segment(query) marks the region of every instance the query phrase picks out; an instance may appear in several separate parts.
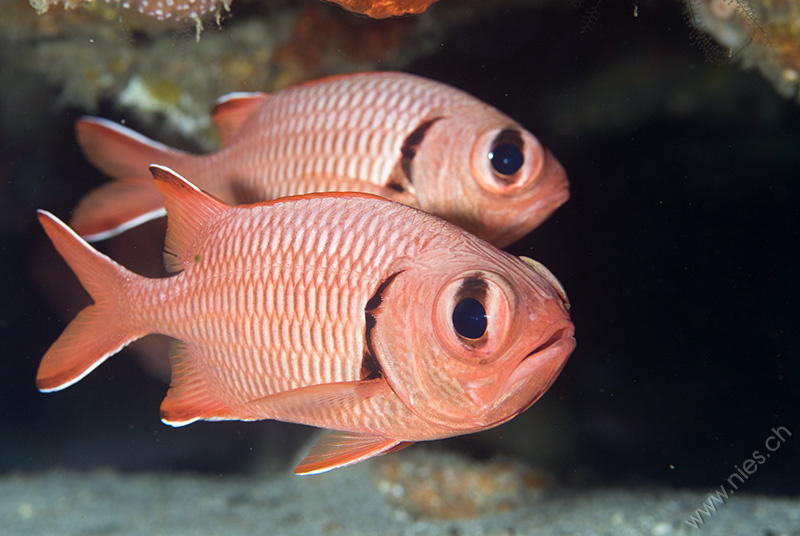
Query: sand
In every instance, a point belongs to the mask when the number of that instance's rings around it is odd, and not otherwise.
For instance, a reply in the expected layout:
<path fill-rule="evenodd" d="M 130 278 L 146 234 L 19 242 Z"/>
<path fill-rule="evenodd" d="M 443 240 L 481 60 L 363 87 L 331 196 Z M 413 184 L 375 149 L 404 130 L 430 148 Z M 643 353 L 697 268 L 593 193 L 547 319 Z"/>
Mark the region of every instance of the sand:
<path fill-rule="evenodd" d="M 402 488 L 394 487 L 394 498 L 380 492 L 374 462 L 369 462 L 317 476 L 297 477 L 287 469 L 274 474 L 254 476 L 216 476 L 162 472 L 126 474 L 106 469 L 87 472 L 55 470 L 34 474 L 10 474 L 0 478 L 0 533 L 6 536 L 93 535 L 298 535 L 444 535 L 448 536 L 537 534 L 542 535 L 616 534 L 665 536 L 675 534 L 732 535 L 773 535 L 800 533 L 800 500 L 738 494 L 729 497 L 696 528 L 687 523 L 708 498 L 709 492 L 660 489 L 574 489 L 552 485 L 507 511 L 499 510 L 468 518 L 427 517 L 404 507 Z"/>

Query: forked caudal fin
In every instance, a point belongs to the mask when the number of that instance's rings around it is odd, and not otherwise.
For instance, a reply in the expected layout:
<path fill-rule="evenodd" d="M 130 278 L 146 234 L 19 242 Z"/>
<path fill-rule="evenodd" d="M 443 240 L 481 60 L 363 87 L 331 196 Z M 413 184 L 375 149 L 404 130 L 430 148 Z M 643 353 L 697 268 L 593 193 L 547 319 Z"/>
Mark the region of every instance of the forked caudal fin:
<path fill-rule="evenodd" d="M 94 300 L 94 304 L 81 310 L 43 357 L 38 370 L 36 383 L 40 391 L 48 392 L 61 390 L 77 382 L 108 358 L 130 343 L 144 335 L 124 327 L 119 310 L 120 300 L 119 289 L 136 284 L 136 279 L 145 279 L 129 271 L 94 249 L 61 221 L 48 212 L 39 210 L 38 215 L 40 223 L 56 248 Z"/>
<path fill-rule="evenodd" d="M 162 198 L 154 188 L 148 168 L 152 164 L 160 164 L 175 168 L 191 155 L 149 139 L 123 126 L 100 118 L 82 117 L 75 124 L 76 135 L 80 146 L 88 160 L 105 174 L 115 180 L 99 187 L 83 197 L 75 209 L 70 224 L 75 231 L 89 241 L 101 240 L 113 236 L 147 221 L 164 215 Z"/>

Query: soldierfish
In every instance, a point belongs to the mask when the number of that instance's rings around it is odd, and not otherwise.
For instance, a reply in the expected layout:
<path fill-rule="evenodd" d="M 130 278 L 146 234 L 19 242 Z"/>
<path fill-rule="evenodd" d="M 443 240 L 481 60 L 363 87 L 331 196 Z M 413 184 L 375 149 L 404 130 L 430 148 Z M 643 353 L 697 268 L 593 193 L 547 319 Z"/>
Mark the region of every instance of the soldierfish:
<path fill-rule="evenodd" d="M 43 357 L 37 376 L 37 387 L 46 393 L 70 386 L 129 343 L 153 332 L 177 338 L 171 353 L 171 385 L 161 407 L 162 421 L 177 426 L 200 420 L 248 420 L 275 419 L 337 430 L 318 442 L 295 471 L 309 474 L 347 465 L 421 441 L 480 431 L 503 423 L 529 407 L 552 384 L 575 345 L 566 296 L 558 280 L 538 262 L 511 255 L 432 215 L 376 196 L 356 193 L 310 194 L 257 204 L 232 207 L 205 193 L 164 167 L 152 166 L 156 189 L 163 195 L 168 218 L 165 260 L 171 276 L 153 280 L 133 273 L 98 252 L 52 215 L 40 210 L 39 218 L 48 236 L 95 301 L 79 313 Z"/>
<path fill-rule="evenodd" d="M 563 168 L 533 135 L 509 117 L 472 96 L 444 84 L 404 73 L 378 72 L 331 77 L 273 93 L 232 94 L 221 98 L 212 116 L 220 131 L 221 148 L 209 155 L 195 155 L 172 149 L 107 120 L 86 117 L 76 121 L 77 140 L 90 161 L 115 180 L 89 193 L 76 208 L 70 225 L 90 241 L 109 237 L 149 219 L 163 216 L 163 204 L 147 172 L 150 164 L 164 165 L 189 178 L 200 188 L 231 204 L 250 203 L 305 193 L 327 191 L 356 191 L 375 194 L 428 211 L 456 224 L 501 248 L 526 235 L 569 198 L 569 185 Z"/>

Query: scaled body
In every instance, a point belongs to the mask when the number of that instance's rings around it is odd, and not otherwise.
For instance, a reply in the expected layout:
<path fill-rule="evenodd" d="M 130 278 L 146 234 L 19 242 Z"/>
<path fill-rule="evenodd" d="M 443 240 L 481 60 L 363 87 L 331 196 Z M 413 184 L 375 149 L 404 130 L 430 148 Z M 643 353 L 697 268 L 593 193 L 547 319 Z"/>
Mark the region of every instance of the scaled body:
<path fill-rule="evenodd" d="M 535 261 L 514 257 L 431 215 L 377 197 L 360 194 L 319 194 L 233 208 L 207 195 L 167 169 L 154 167 L 157 188 L 164 196 L 168 215 L 167 266 L 175 274 L 160 280 L 135 275 L 94 250 L 52 216 L 41 211 L 40 220 L 55 245 L 96 302 L 82 311 L 43 357 L 36 383 L 43 392 L 57 390 L 73 384 L 127 344 L 150 333 L 161 333 L 179 340 L 171 355 L 172 383 L 162 407 L 163 421 L 179 426 L 200 419 L 279 419 L 342 431 L 325 438 L 297 470 L 315 472 L 353 463 L 412 442 L 474 432 L 500 424 L 527 408 L 550 386 L 575 345 L 564 292 L 554 277 Z"/>
<path fill-rule="evenodd" d="M 380 195 L 442 217 L 501 247 L 523 237 L 569 198 L 569 186 L 563 168 L 533 135 L 507 116 L 475 98 L 450 86 L 408 74 L 374 72 L 328 78 L 272 93 L 234 94 L 221 98 L 213 115 L 222 137 L 221 149 L 210 155 L 194 155 L 169 148 L 121 126 L 98 118 L 83 118 L 76 123 L 77 139 L 89 159 L 109 176 L 118 179 L 88 194 L 77 207 L 71 226 L 88 239 L 103 239 L 163 213 L 163 205 L 149 178 L 148 165 L 162 164 L 185 176 L 202 189 L 231 204 L 259 202 L 284 196 L 327 191 L 356 191 Z"/>

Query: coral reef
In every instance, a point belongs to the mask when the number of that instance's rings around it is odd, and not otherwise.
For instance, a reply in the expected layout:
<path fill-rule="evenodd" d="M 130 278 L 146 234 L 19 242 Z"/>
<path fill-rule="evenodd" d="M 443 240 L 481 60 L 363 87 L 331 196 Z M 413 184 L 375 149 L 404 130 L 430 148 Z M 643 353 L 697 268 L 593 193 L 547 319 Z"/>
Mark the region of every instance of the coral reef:
<path fill-rule="evenodd" d="M 777 92 L 785 97 L 800 101 L 800 3 L 795 0 L 686 0 L 687 10 L 691 21 L 696 28 L 711 35 L 727 52 L 729 57 L 740 60 L 744 68 L 757 68 L 775 87 Z"/>
<path fill-rule="evenodd" d="M 221 14 L 222 10 L 229 11 L 232 0 L 104 0 L 107 4 L 127 10 L 132 9 L 144 15 L 160 20 L 177 21 L 189 18 L 199 22 L 200 18 L 212 13 Z M 334 3 L 350 11 L 368 16 L 372 18 L 383 18 L 424 12 L 435 0 L 330 0 Z M 61 5 L 68 9 L 72 9 L 81 6 L 92 6 L 98 4 L 102 0 L 29 0 L 31 6 L 40 14 L 46 13 L 52 6 Z"/>
<path fill-rule="evenodd" d="M 133 13 L 115 11 L 102 1 L 91 8 L 70 9 L 54 8 L 44 18 L 35 15 L 24 0 L 6 0 L 0 27 L 0 61 L 4 66 L 0 79 L 6 85 L 53 88 L 56 107 L 76 107 L 87 113 L 97 113 L 100 106 L 109 102 L 129 120 L 151 132 L 158 130 L 160 139 L 185 146 L 187 138 L 194 147 L 205 150 L 216 146 L 216 133 L 208 117 L 216 98 L 233 91 L 271 91 L 319 76 L 377 68 L 398 69 L 431 50 L 435 42 L 425 40 L 443 30 L 444 25 L 430 19 L 427 13 L 421 17 L 375 21 L 317 2 L 307 4 L 303 9 L 292 2 L 272 2 L 268 9 L 259 12 L 255 4 L 241 3 L 242 10 L 253 7 L 254 11 L 210 27 L 196 44 L 193 22 L 173 27 Z"/>
<path fill-rule="evenodd" d="M 46 16 L 37 16 L 24 0 L 0 0 L 4 9 L 0 24 L 0 83 L 17 88 L 28 85 L 57 92 L 54 100 L 57 107 L 76 107 L 90 115 L 109 103 L 135 128 L 172 145 L 209 151 L 218 141 L 208 115 L 218 97 L 234 91 L 272 91 L 310 79 L 346 72 L 378 69 L 400 70 L 434 51 L 448 28 L 483 16 L 491 7 L 474 0 L 458 4 L 444 2 L 418 16 L 372 20 L 317 1 L 296 2 L 287 0 L 237 0 L 237 12 L 209 25 L 198 41 L 195 20 L 171 25 L 100 0 L 68 9 L 60 5 L 49 10 Z M 512 6 L 521 0 L 503 0 L 503 6 Z M 17 98 L 26 99 L 31 93 L 22 91 Z"/>
<path fill-rule="evenodd" d="M 324 76 L 330 73 L 374 68 L 376 64 L 385 64 L 398 56 L 404 45 L 418 51 L 422 51 L 423 43 L 417 40 L 409 41 L 409 35 L 418 25 L 417 19 L 407 18 L 376 22 L 319 9 L 313 4 L 300 11 L 294 20 L 289 38 L 276 49 L 275 61 L 285 76 L 282 82 L 286 85 Z"/>
<path fill-rule="evenodd" d="M 230 0 L 187 0 L 104 0 L 107 4 L 125 9 L 132 9 L 146 16 L 154 17 L 159 20 L 182 20 L 188 18 L 198 21 L 201 17 L 220 9 L 220 4 L 228 11 L 230 7 Z M 100 2 L 100 0 L 30 0 L 31 6 L 40 14 L 46 13 L 53 6 L 61 4 L 69 10 L 84 5 L 92 6 Z"/>

